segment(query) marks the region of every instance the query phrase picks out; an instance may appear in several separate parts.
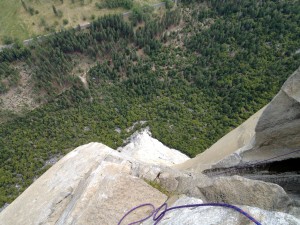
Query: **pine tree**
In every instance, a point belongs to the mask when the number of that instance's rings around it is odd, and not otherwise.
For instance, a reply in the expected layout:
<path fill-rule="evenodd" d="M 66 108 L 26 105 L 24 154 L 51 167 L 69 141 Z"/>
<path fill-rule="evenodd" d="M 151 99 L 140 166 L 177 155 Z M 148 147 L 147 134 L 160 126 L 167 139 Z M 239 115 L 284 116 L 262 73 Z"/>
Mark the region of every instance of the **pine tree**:
<path fill-rule="evenodd" d="M 26 3 L 22 0 L 21 1 L 22 5 L 25 10 L 27 11 L 28 9 Z"/>
<path fill-rule="evenodd" d="M 53 4 L 52 7 L 53 11 L 56 16 L 58 15 L 56 8 Z"/>

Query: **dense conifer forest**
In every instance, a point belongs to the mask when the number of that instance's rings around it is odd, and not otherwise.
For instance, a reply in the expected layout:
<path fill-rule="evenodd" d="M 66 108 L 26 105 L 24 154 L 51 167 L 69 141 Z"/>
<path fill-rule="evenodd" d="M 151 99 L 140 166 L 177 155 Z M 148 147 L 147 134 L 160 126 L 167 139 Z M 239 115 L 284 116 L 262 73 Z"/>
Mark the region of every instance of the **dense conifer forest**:
<path fill-rule="evenodd" d="M 0 54 L 0 94 L 6 93 L 20 83 L 20 72 L 15 64 L 23 61 L 31 72 L 31 81 L 34 85 L 34 92 L 41 107 L 15 115 L 0 107 L 0 115 L 9 118 L 0 124 L 0 206 L 10 202 L 29 186 L 35 179 L 50 167 L 48 161 L 54 157 L 60 157 L 79 145 L 94 141 L 103 143 L 113 148 L 121 146 L 124 140 L 141 127 L 149 126 L 154 137 L 171 147 L 179 150 L 192 157 L 203 151 L 270 101 L 287 78 L 300 64 L 300 2 L 296 0 L 246 0 L 242 1 L 232 0 L 223 1 L 215 0 L 198 1 L 182 0 L 179 5 L 174 7 L 169 1 L 166 10 L 155 12 L 150 8 L 135 8 L 128 18 L 120 16 L 105 16 L 95 21 L 89 29 L 71 29 L 37 40 L 29 46 L 15 44 L 14 48 L 3 50 Z M 92 62 L 88 70 L 82 71 L 79 58 L 84 58 Z M 74 70 L 86 75 L 86 84 L 76 75 Z M 127 129 L 139 121 L 146 121 L 143 125 L 139 123 L 132 129 Z M 114 1 L 117 5 L 122 1 Z"/>

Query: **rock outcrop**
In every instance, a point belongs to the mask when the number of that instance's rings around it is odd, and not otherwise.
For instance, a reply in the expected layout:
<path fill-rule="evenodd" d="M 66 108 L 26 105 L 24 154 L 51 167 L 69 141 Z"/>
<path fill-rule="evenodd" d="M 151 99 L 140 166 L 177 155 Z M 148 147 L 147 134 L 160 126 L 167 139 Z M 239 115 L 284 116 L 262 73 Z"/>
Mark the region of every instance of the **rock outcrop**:
<path fill-rule="evenodd" d="M 142 162 L 151 163 L 161 165 L 165 165 L 170 166 L 176 164 L 182 163 L 189 159 L 189 157 L 175 149 L 171 149 L 163 144 L 157 140 L 151 137 L 151 134 L 148 128 L 147 128 L 141 132 L 137 132 L 132 135 L 129 139 L 129 143 L 124 147 L 116 149 L 124 154 L 134 158 Z"/>
<path fill-rule="evenodd" d="M 229 156 L 247 144 L 251 141 L 255 134 L 255 128 L 258 120 L 266 107 L 264 107 L 252 116 L 242 124 L 238 127 L 223 137 L 214 144 L 208 149 L 194 158 L 184 162 L 184 163 L 176 165 L 173 167 L 183 170 L 187 170 L 197 172 L 201 172 L 206 169 L 210 168 L 224 158 Z"/>
<path fill-rule="evenodd" d="M 0 214 L 0 220 L 2 225 L 45 224 L 65 225 L 70 224 L 117 224 L 124 213 L 135 206 L 146 202 L 150 202 L 158 206 L 167 200 L 166 196 L 147 184 L 144 180 L 152 181 L 173 194 L 185 194 L 192 197 L 196 197 L 205 201 L 225 202 L 235 204 L 254 206 L 269 210 L 282 211 L 286 212 L 293 204 L 282 188 L 276 185 L 258 181 L 253 181 L 239 177 L 232 177 L 210 178 L 205 175 L 186 173 L 164 166 L 145 163 L 113 150 L 106 146 L 99 143 L 91 143 L 80 147 L 69 153 L 37 180 L 20 196 Z M 127 222 L 137 220 L 150 212 L 140 211 L 128 218 Z M 226 217 L 231 214 L 225 211 L 213 220 L 224 220 L 220 217 Z M 218 213 L 220 209 L 212 209 L 212 213 Z M 288 219 L 295 217 L 282 217 Z"/>
<path fill-rule="evenodd" d="M 100 143 L 91 143 L 80 147 L 71 152 L 63 158 L 38 179 L 34 183 L 0 214 L 0 225 L 25 225 L 54 224 L 58 225 L 77 224 L 87 225 L 88 224 L 117 224 L 119 220 L 127 210 L 145 201 L 145 196 L 147 196 L 147 201 L 152 202 L 157 206 L 161 204 L 167 199 L 166 196 L 150 186 L 142 180 L 136 177 L 131 175 L 131 159 L 121 155 L 116 151 Z M 138 214 L 133 215 L 133 220 L 140 217 L 142 212 Z"/>
<path fill-rule="evenodd" d="M 173 195 L 182 194 L 198 198 L 198 201 L 213 202 L 225 202 L 233 204 L 253 206 L 263 208 L 259 209 L 245 208 L 251 210 L 261 218 L 268 221 L 273 219 L 263 217 L 276 215 L 283 222 L 298 221 L 292 216 L 275 212 L 266 212 L 262 209 L 286 212 L 294 205 L 282 188 L 277 185 L 258 181 L 254 181 L 239 177 L 230 177 L 210 178 L 205 175 L 187 173 L 165 166 L 146 163 L 118 152 L 100 143 L 92 143 L 79 147 L 68 154 L 58 162 L 36 181 L 22 194 L 0 214 L 0 225 L 25 225 L 53 224 L 57 225 L 80 224 L 84 225 L 103 224 L 116 224 L 128 210 L 140 204 L 150 202 L 157 207 L 167 200 L 167 196 L 148 184 L 144 180 L 153 182 Z M 227 221 L 223 224 L 230 224 L 232 220 L 239 224 L 243 219 L 229 210 L 214 208 L 207 208 L 189 219 L 197 218 L 206 214 L 215 215 L 210 221 Z M 146 208 L 130 215 L 123 224 L 138 220 L 149 213 Z M 183 216 L 174 221 L 186 220 L 185 212 L 192 214 L 192 212 L 183 210 Z M 161 224 L 179 224 L 168 220 L 167 220 Z M 199 224 L 195 221 L 187 224 Z M 174 214 L 170 214 L 167 219 Z"/>
<path fill-rule="evenodd" d="M 266 160 L 270 161 L 281 161 L 285 159 L 296 158 L 300 158 L 300 68 L 298 68 L 284 84 L 279 92 L 268 105 L 260 110 L 241 125 L 226 135 L 204 152 L 194 158 L 174 167 L 179 169 L 197 172 L 212 168 L 223 168 L 237 166 L 241 166 L 248 163 Z"/>
<path fill-rule="evenodd" d="M 284 84 L 279 92 L 268 105 L 263 108 L 237 128 L 226 135 L 207 150 L 193 159 L 187 161 L 174 167 L 178 169 L 191 171 L 195 173 L 199 173 L 203 172 L 210 176 L 231 176 L 236 174 L 251 179 L 275 183 L 283 187 L 293 199 L 300 201 L 300 98 L 300 68 L 298 68 Z"/>
<path fill-rule="evenodd" d="M 254 223 L 236 211 L 227 208 L 204 206 L 206 207 L 190 208 L 171 211 L 166 214 L 164 218 L 160 221 L 159 225 L 171 225 L 186 224 L 190 225 L 203 224 L 211 224 L 234 225 L 250 225 L 254 224 Z M 273 212 L 264 210 L 254 207 L 240 206 L 243 210 L 247 212 L 254 217 L 264 225 L 274 225 L 278 224 L 283 225 L 300 225 L 300 220 L 288 214 L 279 212 Z M 172 206 L 172 207 L 180 205 L 197 204 L 203 203 L 204 202 L 200 199 L 183 196 L 176 201 Z M 150 218 L 147 222 L 142 223 L 142 225 L 152 225 L 153 223 Z"/>
<path fill-rule="evenodd" d="M 291 154 L 290 153 L 296 150 L 300 150 L 300 78 L 300 67 L 284 84 L 280 91 L 270 103 L 261 116 L 255 130 L 256 134 L 252 149 L 242 152 L 241 159 L 244 162 L 269 158 L 279 155 L 289 154 L 281 157 L 279 160 L 282 160 L 291 158 L 300 157 L 300 151 Z"/>
<path fill-rule="evenodd" d="M 277 169 L 296 168 L 298 164 L 300 143 L 300 68 L 286 82 L 276 97 L 264 108 L 251 117 L 239 127 L 224 137 L 209 149 L 195 158 L 190 160 L 183 154 L 174 149 L 170 149 L 151 137 L 149 130 L 136 133 L 129 139 L 129 143 L 116 151 L 100 143 L 91 143 L 77 148 L 64 157 L 39 178 L 12 203 L 0 213 L 0 225 L 39 225 L 43 224 L 52 225 L 89 225 L 96 224 L 111 225 L 116 224 L 128 210 L 138 205 L 150 202 L 157 207 L 166 201 L 172 205 L 181 205 L 206 202 L 222 202 L 237 205 L 263 224 L 286 224 L 293 225 L 300 224 L 300 203 L 289 196 L 283 188 L 276 184 Z M 200 224 L 252 224 L 249 220 L 232 209 L 216 207 L 200 207 L 168 212 L 159 224 L 187 224 L 191 225 Z M 121 224 L 128 224 L 143 218 L 151 212 L 146 208 L 133 213 Z M 285 170 L 281 175 L 284 179 L 294 179 L 294 183 L 288 183 L 299 195 L 299 174 L 289 170 L 289 178 L 287 178 Z M 230 175 L 232 167 L 245 177 Z M 249 168 L 250 163 L 263 160 L 263 164 Z M 263 176 L 267 175 L 271 183 L 257 180 L 263 180 Z M 146 225 L 154 224 L 149 220 L 142 223 Z M 242 174 L 242 167 L 245 171 L 249 175 Z M 178 199 L 174 204 L 174 198 Z"/>
<path fill-rule="evenodd" d="M 212 167 L 216 168 L 225 167 L 230 167 L 256 161 L 268 160 L 268 162 L 277 161 L 294 158 L 300 158 L 300 69 L 299 67 L 284 84 L 279 92 L 267 106 L 259 118 L 255 128 L 255 134 L 251 140 L 243 146 L 238 149 L 235 153 L 225 158 Z"/>
<path fill-rule="evenodd" d="M 210 184 L 207 183 L 199 184 L 197 186 L 202 194 L 206 197 L 205 198 L 211 202 L 225 202 L 231 204 L 243 205 L 252 206 L 258 207 L 262 209 L 274 211 L 288 212 L 289 208 L 293 205 L 293 201 L 287 195 L 283 188 L 275 184 L 259 181 L 248 179 L 238 176 L 231 177 L 221 177 L 213 178 Z"/>

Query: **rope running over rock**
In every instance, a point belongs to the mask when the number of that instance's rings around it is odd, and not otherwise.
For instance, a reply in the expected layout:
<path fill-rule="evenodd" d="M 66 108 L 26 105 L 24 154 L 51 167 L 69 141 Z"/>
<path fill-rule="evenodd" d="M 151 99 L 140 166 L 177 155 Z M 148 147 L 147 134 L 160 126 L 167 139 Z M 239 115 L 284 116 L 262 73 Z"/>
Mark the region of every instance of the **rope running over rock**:
<path fill-rule="evenodd" d="M 262 224 L 259 222 L 246 212 L 236 206 L 224 203 L 212 203 L 194 204 L 177 206 L 168 208 L 167 203 L 162 204 L 159 208 L 155 209 L 154 205 L 150 203 L 146 203 L 137 206 L 133 208 L 124 215 L 119 222 L 118 225 L 121 225 L 121 223 L 125 218 L 126 217 L 134 211 L 138 209 L 143 207 L 148 206 L 152 208 L 152 212 L 147 217 L 143 218 L 140 220 L 133 222 L 127 225 L 132 225 L 143 222 L 153 216 L 154 225 L 157 225 L 167 212 L 172 210 L 184 208 L 191 208 L 195 207 L 208 206 L 223 207 L 230 208 L 240 213 L 246 217 L 254 223 L 258 225 Z M 274 159 L 278 158 L 295 153 L 300 151 L 299 149 L 292 152 L 280 155 L 264 160 L 252 163 L 247 163 L 243 166 L 245 167 L 245 165 L 250 166 L 252 166 L 267 162 Z M 213 175 L 220 175 L 228 172 L 233 169 L 239 169 L 242 167 L 235 167 L 237 168 L 232 168 L 228 171 L 223 172 L 215 174 Z M 162 208 L 164 208 L 164 209 L 157 217 L 157 215 Z"/>
<path fill-rule="evenodd" d="M 159 208 L 155 209 L 154 205 L 150 203 L 145 203 L 147 204 L 142 204 L 135 207 L 128 211 L 121 219 L 117 225 L 121 225 L 122 221 L 130 214 L 134 211 L 138 209 L 143 207 L 148 206 L 152 208 L 152 212 L 146 217 L 134 222 L 129 223 L 128 225 L 132 225 L 140 223 L 148 219 L 153 216 L 154 225 L 157 225 L 165 215 L 167 212 L 172 210 L 186 208 L 193 208 L 197 207 L 208 206 L 221 207 L 230 208 L 240 213 L 257 225 L 261 225 L 261 223 L 259 222 L 254 218 L 246 212 L 240 208 L 236 206 L 224 203 L 211 203 L 195 204 L 191 204 L 172 207 L 168 208 L 168 207 L 167 203 L 162 204 Z M 162 210 L 160 214 L 158 213 Z"/>

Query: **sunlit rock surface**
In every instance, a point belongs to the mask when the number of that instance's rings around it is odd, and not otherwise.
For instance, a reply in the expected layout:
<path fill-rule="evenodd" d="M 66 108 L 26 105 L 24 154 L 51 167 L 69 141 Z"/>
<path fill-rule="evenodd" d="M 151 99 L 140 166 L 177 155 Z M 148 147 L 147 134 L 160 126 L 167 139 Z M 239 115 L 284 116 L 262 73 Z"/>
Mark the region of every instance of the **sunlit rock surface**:
<path fill-rule="evenodd" d="M 137 132 L 130 137 L 129 142 L 125 147 L 118 149 L 121 153 L 132 157 L 143 162 L 170 166 L 176 164 L 182 163 L 189 159 L 189 157 L 182 153 L 177 150 L 169 148 L 156 139 L 152 138 L 150 131 L 146 129 L 141 132 Z"/>
<path fill-rule="evenodd" d="M 160 205 L 166 200 L 166 196 L 150 186 L 142 180 L 131 175 L 131 163 L 132 159 L 125 158 L 116 151 L 100 143 L 90 143 L 74 150 L 64 157 L 38 179 L 34 183 L 0 214 L 0 225 L 27 225 L 54 224 L 58 225 L 77 224 L 116 224 L 126 211 L 138 204 L 145 201 L 145 195 L 148 201 L 152 202 L 156 205 Z M 139 218 L 137 213 L 133 218 Z"/>
<path fill-rule="evenodd" d="M 192 208 L 178 209 L 173 211 L 169 211 L 159 223 L 161 225 L 176 225 L 180 224 L 193 225 L 200 225 L 198 224 L 207 225 L 217 224 L 228 225 L 250 225 L 255 224 L 244 216 L 236 211 L 232 209 L 220 207 L 205 206 L 203 207 Z M 260 209 L 255 207 L 243 206 L 238 206 L 253 217 L 259 222 L 264 225 L 300 225 L 300 220 L 290 215 L 285 213 L 268 211 Z M 186 205 L 191 204 L 200 204 L 204 202 L 200 199 L 187 197 L 185 196 L 177 200 L 172 206 Z M 150 219 L 141 225 L 152 225 L 153 223 L 152 219 Z"/>

